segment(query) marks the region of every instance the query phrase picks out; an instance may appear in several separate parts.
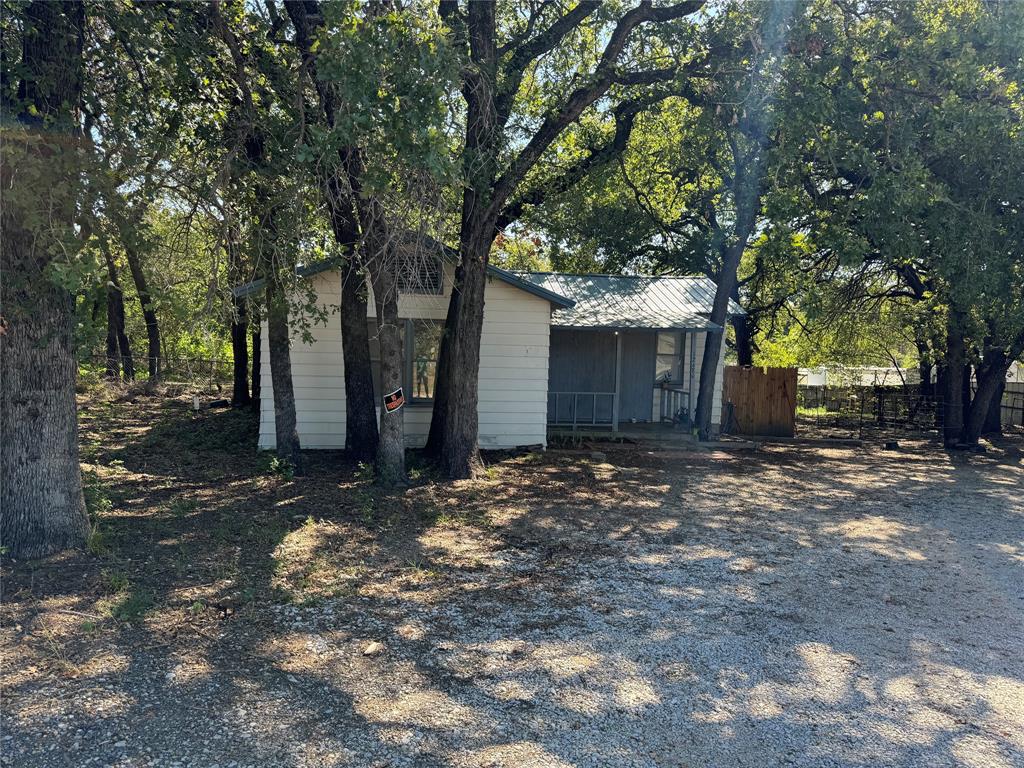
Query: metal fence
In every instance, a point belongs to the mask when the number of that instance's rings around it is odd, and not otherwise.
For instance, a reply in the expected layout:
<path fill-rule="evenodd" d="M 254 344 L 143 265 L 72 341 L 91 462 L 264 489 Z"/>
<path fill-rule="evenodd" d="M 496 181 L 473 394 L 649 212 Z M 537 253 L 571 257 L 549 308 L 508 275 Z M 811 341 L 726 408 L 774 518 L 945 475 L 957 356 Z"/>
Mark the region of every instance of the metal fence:
<path fill-rule="evenodd" d="M 1001 421 L 1004 426 L 1019 426 L 1024 427 L 1024 382 L 1009 382 L 1006 386 L 1001 405 Z"/>
<path fill-rule="evenodd" d="M 554 426 L 570 426 L 574 429 L 581 426 L 612 425 L 614 420 L 615 392 L 548 392 L 548 413 L 547 424 Z"/>
<path fill-rule="evenodd" d="M 835 436 L 860 438 L 900 433 L 937 433 L 942 428 L 943 400 L 933 397 L 923 396 L 918 387 L 847 387 L 803 386 L 798 388 L 797 401 L 798 430 L 803 434 L 816 433 Z"/>
<path fill-rule="evenodd" d="M 233 374 L 233 361 L 229 358 L 166 357 L 159 360 L 160 380 L 165 383 L 176 384 L 185 384 L 206 387 L 212 390 L 219 390 L 224 384 L 230 384 Z M 107 370 L 108 358 L 102 354 L 87 355 L 81 362 L 95 371 L 101 372 Z M 146 381 L 149 377 L 149 360 L 145 356 L 134 359 L 134 381 Z"/>

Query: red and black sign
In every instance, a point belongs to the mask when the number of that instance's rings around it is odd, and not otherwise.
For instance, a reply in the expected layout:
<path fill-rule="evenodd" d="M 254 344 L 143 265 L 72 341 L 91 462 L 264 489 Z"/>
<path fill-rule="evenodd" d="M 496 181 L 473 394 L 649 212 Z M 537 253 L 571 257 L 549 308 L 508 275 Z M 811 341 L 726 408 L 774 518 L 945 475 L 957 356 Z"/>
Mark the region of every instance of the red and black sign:
<path fill-rule="evenodd" d="M 383 400 L 385 410 L 390 413 L 398 410 L 404 406 L 405 400 L 403 389 L 399 388 L 393 392 L 384 396 Z"/>

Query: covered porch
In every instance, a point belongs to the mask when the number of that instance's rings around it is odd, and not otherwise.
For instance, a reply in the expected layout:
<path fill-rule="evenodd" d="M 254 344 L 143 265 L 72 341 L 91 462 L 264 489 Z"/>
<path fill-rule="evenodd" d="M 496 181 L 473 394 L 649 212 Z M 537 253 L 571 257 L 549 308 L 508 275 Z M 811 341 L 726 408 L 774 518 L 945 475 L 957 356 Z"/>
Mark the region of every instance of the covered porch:
<path fill-rule="evenodd" d="M 573 306 L 553 309 L 549 352 L 547 414 L 548 434 L 585 431 L 619 434 L 625 429 L 652 434 L 691 434 L 705 343 L 710 334 L 723 333 L 723 326 L 709 321 L 716 290 L 714 282 L 702 277 L 543 273 L 520 273 L 522 278 L 573 301 Z M 718 425 L 723 357 L 719 356 L 716 389 L 712 404 L 712 425 Z M 735 303 L 730 301 L 729 314 L 743 313 Z"/>
<path fill-rule="evenodd" d="M 705 329 L 661 329 L 553 328 L 551 334 L 547 420 L 550 433 L 581 430 L 617 433 L 628 429 L 646 437 L 672 430 L 688 433 L 694 417 Z"/>

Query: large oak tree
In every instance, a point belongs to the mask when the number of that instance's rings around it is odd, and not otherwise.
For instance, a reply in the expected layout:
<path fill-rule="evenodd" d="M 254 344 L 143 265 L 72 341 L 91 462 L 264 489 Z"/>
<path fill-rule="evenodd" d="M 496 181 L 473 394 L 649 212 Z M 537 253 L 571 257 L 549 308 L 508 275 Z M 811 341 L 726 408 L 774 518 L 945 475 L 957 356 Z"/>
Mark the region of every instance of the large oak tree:
<path fill-rule="evenodd" d="M 84 8 L 82 2 L 49 2 L 38 0 L 28 5 L 20 17 L 22 45 L 17 92 L 3 91 L 3 118 L 15 118 L 3 126 L 2 186 L 3 197 L 0 239 L 0 313 L 0 431 L 4 445 L 0 453 L 0 542 L 14 557 L 37 557 L 84 543 L 88 525 L 80 475 L 75 390 L 76 362 L 73 346 L 73 300 L 67 286 L 57 278 L 69 275 L 81 242 L 77 226 L 83 145 L 80 113 L 83 73 Z M 15 63 L 5 55 L 4 67 Z M 5 86 L 11 72 L 4 71 Z"/>

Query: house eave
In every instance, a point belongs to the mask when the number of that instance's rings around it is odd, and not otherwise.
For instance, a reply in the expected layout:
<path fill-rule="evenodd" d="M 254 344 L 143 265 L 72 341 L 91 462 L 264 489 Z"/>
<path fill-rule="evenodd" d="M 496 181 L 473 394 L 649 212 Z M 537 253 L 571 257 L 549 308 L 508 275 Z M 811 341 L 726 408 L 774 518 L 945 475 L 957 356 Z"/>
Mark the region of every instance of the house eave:
<path fill-rule="evenodd" d="M 487 271 L 488 275 L 496 278 L 520 290 L 548 301 L 557 308 L 570 308 L 575 306 L 575 301 L 524 280 L 509 271 L 488 264 Z M 309 277 L 339 267 L 344 260 L 340 257 L 333 257 L 297 266 L 294 273 L 298 277 Z M 266 278 L 259 278 L 252 281 L 233 287 L 232 294 L 237 298 L 246 297 L 257 293 L 266 287 Z"/>

